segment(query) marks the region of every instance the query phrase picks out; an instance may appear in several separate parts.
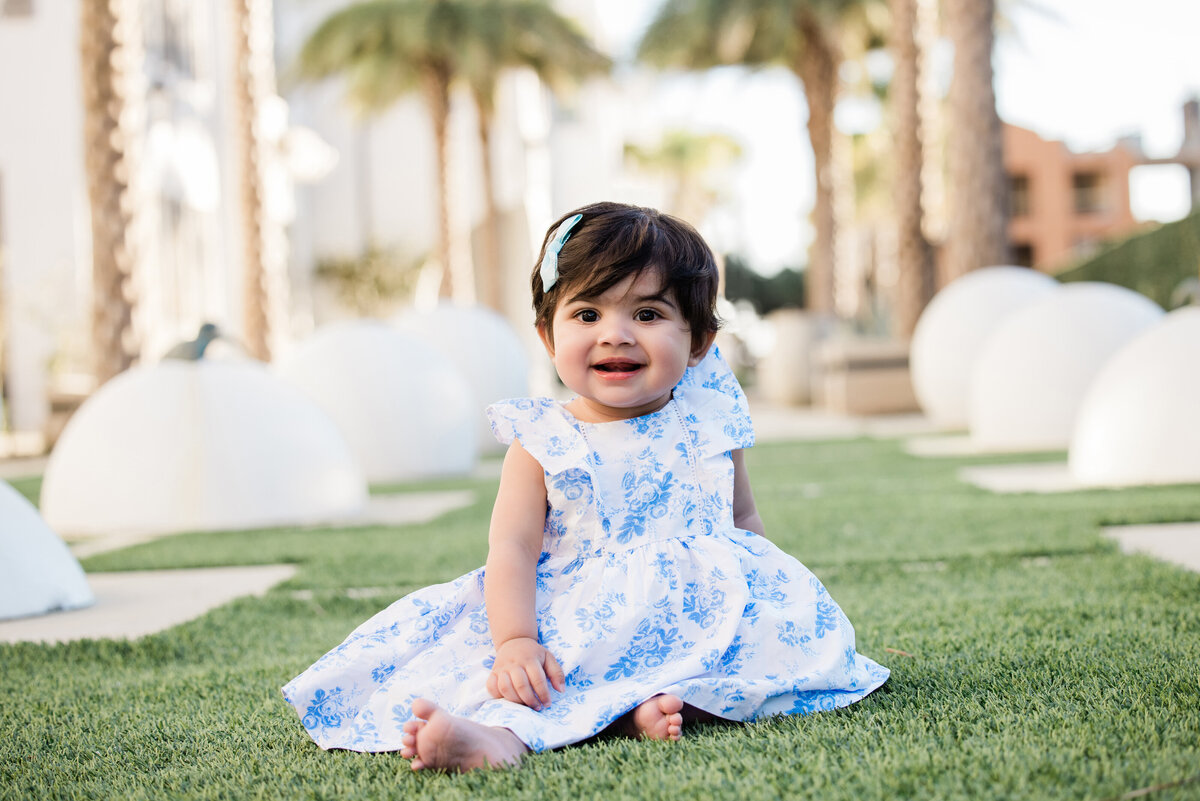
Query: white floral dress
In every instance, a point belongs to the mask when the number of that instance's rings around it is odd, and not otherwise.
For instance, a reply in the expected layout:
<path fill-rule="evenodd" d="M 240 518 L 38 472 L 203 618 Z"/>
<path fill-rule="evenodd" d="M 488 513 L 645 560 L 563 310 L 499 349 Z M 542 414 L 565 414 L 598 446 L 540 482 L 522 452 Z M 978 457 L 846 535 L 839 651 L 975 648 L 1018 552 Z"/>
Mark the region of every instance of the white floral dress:
<path fill-rule="evenodd" d="M 548 506 L 535 598 L 540 639 L 566 671 L 566 686 L 542 712 L 489 695 L 485 684 L 494 659 L 483 595 L 484 569 L 414 592 L 375 615 L 282 690 L 319 746 L 365 751 L 396 751 L 414 699 L 423 696 L 456 715 L 510 729 L 535 752 L 587 739 L 647 698 L 666 691 L 721 718 L 743 721 L 781 713 L 803 713 L 851 705 L 885 682 L 889 670 L 856 653 L 853 627 L 819 581 L 803 565 L 762 537 L 735 527 L 732 514 L 733 466 L 729 451 L 754 444 L 744 394 L 715 348 L 699 365 L 688 370 L 664 408 L 639 418 L 596 424 L 578 422 L 560 403 L 544 398 L 503 401 L 488 408 L 493 430 L 503 443 L 517 439 L 544 467 Z"/>

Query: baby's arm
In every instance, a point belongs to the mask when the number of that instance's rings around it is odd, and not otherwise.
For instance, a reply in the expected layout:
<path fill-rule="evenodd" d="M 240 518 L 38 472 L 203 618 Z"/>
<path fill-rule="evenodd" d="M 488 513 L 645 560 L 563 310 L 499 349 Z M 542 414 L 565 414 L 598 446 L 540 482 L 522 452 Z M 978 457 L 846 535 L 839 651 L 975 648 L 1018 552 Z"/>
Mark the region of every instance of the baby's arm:
<path fill-rule="evenodd" d="M 549 681 L 559 692 L 565 688 L 563 672 L 554 656 L 539 643 L 535 606 L 536 567 L 541 551 L 546 512 L 546 493 L 542 466 L 515 440 L 506 454 L 489 532 L 489 551 L 485 574 L 485 600 L 496 657 L 487 685 L 491 695 L 539 709 L 550 701 Z"/>
<path fill-rule="evenodd" d="M 756 507 L 744 461 L 744 453 L 741 448 L 731 451 L 734 468 L 734 478 L 733 511 L 735 524 L 738 528 L 751 531 L 765 537 L 765 529 Z"/>

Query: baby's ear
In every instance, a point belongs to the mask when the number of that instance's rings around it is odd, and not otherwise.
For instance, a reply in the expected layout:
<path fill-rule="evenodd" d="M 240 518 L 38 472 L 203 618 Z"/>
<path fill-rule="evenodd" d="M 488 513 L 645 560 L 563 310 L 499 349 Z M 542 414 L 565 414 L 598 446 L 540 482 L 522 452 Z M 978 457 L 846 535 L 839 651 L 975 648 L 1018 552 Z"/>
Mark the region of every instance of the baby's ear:
<path fill-rule="evenodd" d="M 545 324 L 538 324 L 536 328 L 539 336 L 550 358 L 554 359 L 554 347 L 553 340 L 548 328 Z"/>
<path fill-rule="evenodd" d="M 711 331 L 706 333 L 704 340 L 699 347 L 693 349 L 688 362 L 688 366 L 695 366 L 705 357 L 712 346 L 716 336 L 716 332 Z"/>

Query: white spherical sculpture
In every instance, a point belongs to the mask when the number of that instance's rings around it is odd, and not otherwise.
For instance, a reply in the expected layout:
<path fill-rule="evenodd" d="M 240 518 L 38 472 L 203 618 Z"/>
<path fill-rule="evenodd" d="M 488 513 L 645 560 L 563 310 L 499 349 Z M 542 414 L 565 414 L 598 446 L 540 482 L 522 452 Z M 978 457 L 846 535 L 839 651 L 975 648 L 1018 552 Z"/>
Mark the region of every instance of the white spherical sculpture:
<path fill-rule="evenodd" d="M 80 565 L 57 534 L 48 527 L 32 504 L 4 481 L 0 481 L 0 619 L 38 615 L 53 611 L 75 609 L 91 605 L 95 600 Z"/>
<path fill-rule="evenodd" d="M 1087 392 L 1081 408 L 1069 450 L 1069 466 L 1073 479 L 1085 485 L 1116 486 L 1171 483 L 1200 483 L 1200 323 L 1200 307 L 1186 307 L 1172 312 L 1117 352 L 1105 365 Z"/>
<path fill-rule="evenodd" d="M 968 393 L 971 369 L 985 341 L 1005 318 L 1018 309 L 1054 290 L 1059 285 L 1053 278 L 1027 268 L 1008 266 L 992 266 L 973 271 L 952 282 L 935 295 L 922 314 L 914 331 L 910 351 L 910 369 L 914 392 L 922 409 L 931 420 L 945 428 L 963 428 L 967 425 Z"/>
<path fill-rule="evenodd" d="M 971 440 L 984 450 L 1056 450 L 1068 447 L 1079 408 L 1087 389 L 1105 362 L 1122 346 L 1162 318 L 1163 310 L 1141 294 L 1112 284 L 1085 282 L 1064 285 L 1011 314 L 985 342 L 971 374 L 968 404 L 968 423 Z"/>
<path fill-rule="evenodd" d="M 530 364 L 525 347 L 509 323 L 497 313 L 483 307 L 466 307 L 442 304 L 430 311 L 407 310 L 394 318 L 393 323 L 398 329 L 421 339 L 439 351 L 457 367 L 470 386 L 471 412 L 482 452 L 497 452 L 503 448 L 492 435 L 485 411 L 488 405 L 500 400 L 528 395 Z"/>
<path fill-rule="evenodd" d="M 366 483 L 337 427 L 317 406 L 256 363 L 166 360 L 156 365 L 132 369 L 112 379 L 83 404 L 67 424 L 46 466 L 41 497 L 43 514 L 51 527 L 65 535 L 93 535 L 117 532 L 171 532 L 244 528 L 316 522 L 354 513 L 366 504 Z"/>
<path fill-rule="evenodd" d="M 477 432 L 469 387 L 455 366 L 423 341 L 376 321 L 351 321 L 332 324 L 317 331 L 276 367 L 280 376 L 307 394 L 333 419 L 345 437 L 369 482 L 377 483 L 470 473 L 477 458 Z"/>

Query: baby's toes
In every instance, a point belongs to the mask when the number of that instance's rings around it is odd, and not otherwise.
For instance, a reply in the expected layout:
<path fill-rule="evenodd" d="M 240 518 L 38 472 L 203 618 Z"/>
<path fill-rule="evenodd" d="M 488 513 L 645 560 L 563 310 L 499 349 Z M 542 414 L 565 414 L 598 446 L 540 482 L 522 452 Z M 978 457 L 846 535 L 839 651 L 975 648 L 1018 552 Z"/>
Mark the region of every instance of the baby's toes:
<path fill-rule="evenodd" d="M 668 717 L 667 722 L 667 735 L 669 739 L 676 740 L 680 739 L 682 732 L 682 728 L 683 722 L 681 714 L 675 714 Z"/>
<path fill-rule="evenodd" d="M 427 722 L 420 719 L 414 719 L 404 723 L 402 727 L 401 744 L 400 755 L 409 760 L 417 755 L 417 738 L 419 733 L 425 726 Z"/>

